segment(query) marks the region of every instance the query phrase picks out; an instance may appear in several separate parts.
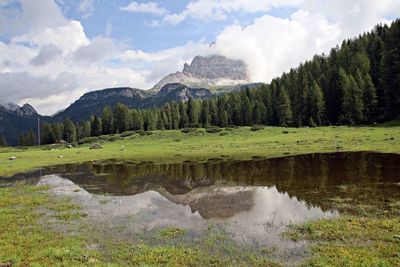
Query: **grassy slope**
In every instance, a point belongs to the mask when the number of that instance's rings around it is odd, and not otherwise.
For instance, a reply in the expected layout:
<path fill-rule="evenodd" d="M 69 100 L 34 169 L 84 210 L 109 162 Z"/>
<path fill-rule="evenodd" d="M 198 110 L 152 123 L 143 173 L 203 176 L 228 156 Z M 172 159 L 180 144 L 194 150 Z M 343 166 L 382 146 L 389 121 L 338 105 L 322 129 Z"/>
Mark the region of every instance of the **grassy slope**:
<path fill-rule="evenodd" d="M 367 151 L 400 152 L 400 127 L 329 127 L 307 128 L 290 128 L 268 127 L 262 130 L 254 132 L 247 127 L 236 129 L 229 129 L 219 133 L 206 133 L 203 129 L 199 129 L 195 132 L 189 133 L 183 133 L 179 131 L 155 131 L 152 135 L 144 136 L 136 135 L 120 139 L 114 142 L 103 142 L 103 149 L 90 150 L 87 145 L 72 149 L 53 150 L 53 151 L 34 148 L 23 150 L 15 148 L 6 148 L 0 149 L 0 176 L 8 176 L 19 172 L 33 169 L 39 167 L 53 165 L 61 163 L 69 163 L 112 158 L 137 162 L 146 161 L 152 161 L 158 163 L 191 160 L 201 161 L 213 158 L 238 159 L 249 159 L 254 156 L 269 157 L 317 152 L 348 151 Z M 12 156 L 19 157 L 14 162 L 7 159 Z"/>

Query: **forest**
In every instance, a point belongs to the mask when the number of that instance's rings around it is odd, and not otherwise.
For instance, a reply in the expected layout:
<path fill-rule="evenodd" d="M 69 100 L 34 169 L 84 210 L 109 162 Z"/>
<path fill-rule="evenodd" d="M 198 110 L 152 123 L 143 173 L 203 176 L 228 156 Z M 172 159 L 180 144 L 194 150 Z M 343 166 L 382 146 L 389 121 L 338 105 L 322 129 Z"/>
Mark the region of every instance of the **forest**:
<path fill-rule="evenodd" d="M 396 20 L 390 25 L 377 25 L 372 31 L 351 39 L 343 41 L 341 45 L 332 49 L 328 55 L 319 55 L 266 84 L 254 89 L 250 89 L 218 95 L 210 99 L 168 103 L 159 108 L 147 109 L 131 109 L 120 103 L 114 107 L 106 106 L 101 116 L 92 116 L 90 120 L 75 123 L 68 119 L 62 122 L 41 124 L 41 138 L 43 145 L 62 140 L 72 143 L 87 137 L 141 130 L 146 131 L 216 126 L 225 127 L 232 125 L 239 126 L 264 125 L 290 127 L 314 127 L 322 125 L 350 125 L 373 124 L 398 119 L 400 114 L 400 20 Z M 34 145 L 37 139 L 33 130 L 20 136 L 18 145 Z M 0 138 L 0 143 L 6 141 Z"/>

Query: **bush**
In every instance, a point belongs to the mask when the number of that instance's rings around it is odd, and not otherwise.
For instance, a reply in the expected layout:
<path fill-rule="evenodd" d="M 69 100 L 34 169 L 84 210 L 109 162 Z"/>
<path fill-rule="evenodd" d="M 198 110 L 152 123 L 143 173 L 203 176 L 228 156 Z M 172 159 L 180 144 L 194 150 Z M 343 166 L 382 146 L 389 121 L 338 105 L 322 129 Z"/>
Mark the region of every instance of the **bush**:
<path fill-rule="evenodd" d="M 258 131 L 264 129 L 264 126 L 262 125 L 255 125 L 251 127 L 251 131 Z"/>
<path fill-rule="evenodd" d="M 282 131 L 283 134 L 288 134 L 290 132 L 288 131 Z"/>
<path fill-rule="evenodd" d="M 215 126 L 212 126 L 208 127 L 205 129 L 207 133 L 217 133 L 223 131 L 221 130 L 224 130 L 219 127 Z"/>
<path fill-rule="evenodd" d="M 111 138 L 107 141 L 111 142 L 114 142 L 120 138 L 114 136 L 113 137 L 109 137 Z"/>
<path fill-rule="evenodd" d="M 126 131 L 122 133 L 121 132 L 120 137 L 126 137 L 131 136 L 137 133 L 134 131 Z"/>
<path fill-rule="evenodd" d="M 149 131 L 141 131 L 138 133 L 142 136 L 149 135 L 153 134 L 153 132 Z"/>
<path fill-rule="evenodd" d="M 196 131 L 196 128 L 184 128 L 180 130 L 182 131 L 180 132 L 184 133 L 188 133 Z"/>
<path fill-rule="evenodd" d="M 236 129 L 240 127 L 236 125 L 229 125 L 225 128 L 234 129 Z"/>
<path fill-rule="evenodd" d="M 110 139 L 110 136 L 106 135 L 102 135 L 98 137 L 100 140 L 107 141 Z"/>
<path fill-rule="evenodd" d="M 91 143 L 95 143 L 99 140 L 98 139 L 97 137 L 85 137 L 87 138 L 83 138 L 79 140 L 78 144 L 84 144 Z"/>

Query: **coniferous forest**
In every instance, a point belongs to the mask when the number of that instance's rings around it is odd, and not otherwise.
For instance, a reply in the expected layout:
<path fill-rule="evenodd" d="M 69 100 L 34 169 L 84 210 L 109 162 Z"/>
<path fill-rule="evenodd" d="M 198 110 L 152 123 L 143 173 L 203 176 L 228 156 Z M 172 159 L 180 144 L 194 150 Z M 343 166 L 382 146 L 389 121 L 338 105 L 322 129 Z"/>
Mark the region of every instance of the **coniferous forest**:
<path fill-rule="evenodd" d="M 377 25 L 373 30 L 354 39 L 346 40 L 339 46 L 332 49 L 328 55 L 317 55 L 311 60 L 273 80 L 269 85 L 264 84 L 255 89 L 250 89 L 224 94 L 205 100 L 191 100 L 178 103 L 174 102 L 168 103 L 160 108 L 139 110 L 129 108 L 122 104 L 118 104 L 114 107 L 105 107 L 101 116 L 93 116 L 90 120 L 75 123 L 68 119 L 61 123 L 42 124 L 42 143 L 51 143 L 63 139 L 69 142 L 74 142 L 82 138 L 135 130 L 178 129 L 182 128 L 215 126 L 224 127 L 231 125 L 241 126 L 250 125 L 265 125 L 291 127 L 330 125 L 357 125 L 388 121 L 399 118 L 400 112 L 400 19 L 389 25 Z M 20 137 L 20 145 L 31 145 L 35 143 L 34 133 L 30 132 Z"/>

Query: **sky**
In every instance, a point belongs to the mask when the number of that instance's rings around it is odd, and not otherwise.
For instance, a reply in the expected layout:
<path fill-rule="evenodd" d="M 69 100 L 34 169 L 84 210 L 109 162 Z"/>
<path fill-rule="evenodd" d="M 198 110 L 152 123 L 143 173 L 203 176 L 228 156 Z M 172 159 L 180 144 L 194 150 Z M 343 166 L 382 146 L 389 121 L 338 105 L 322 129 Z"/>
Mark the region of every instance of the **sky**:
<path fill-rule="evenodd" d="M 254 82 L 267 82 L 317 54 L 326 53 L 345 39 L 354 37 L 373 28 L 378 23 L 389 23 L 400 14 L 400 0 L 199 0 L 156 0 L 150 1 L 110 0 L 0 0 L 0 103 L 14 102 L 18 104 L 31 103 L 41 114 L 50 115 L 67 107 L 85 92 L 119 86 L 148 89 L 166 75 L 181 70 L 185 62 L 190 62 L 195 55 L 221 55 L 234 59 L 241 59 L 247 64 L 249 75 Z"/>

